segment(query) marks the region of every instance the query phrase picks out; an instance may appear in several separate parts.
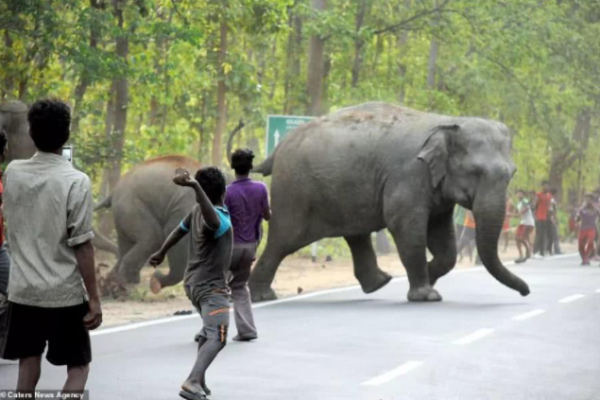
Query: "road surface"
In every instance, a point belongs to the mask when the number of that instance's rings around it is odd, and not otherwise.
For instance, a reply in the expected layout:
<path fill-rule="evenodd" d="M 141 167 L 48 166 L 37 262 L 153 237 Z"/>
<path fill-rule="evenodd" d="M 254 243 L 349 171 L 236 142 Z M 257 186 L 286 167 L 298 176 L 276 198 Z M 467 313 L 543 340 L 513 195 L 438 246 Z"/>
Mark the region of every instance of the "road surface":
<path fill-rule="evenodd" d="M 208 380 L 215 400 L 353 400 L 430 399 L 591 400 L 600 399 L 600 266 L 580 267 L 577 256 L 531 262 L 512 269 L 529 283 L 533 294 L 525 298 L 499 284 L 482 268 L 454 272 L 440 280 L 437 287 L 444 298 L 442 303 L 418 304 L 406 302 L 407 281 L 400 277 L 375 294 L 365 295 L 356 287 L 300 296 L 295 299 L 257 305 L 255 312 L 260 338 L 254 343 L 229 343 L 209 371 Z M 193 336 L 200 327 L 198 316 L 187 316 L 97 331 L 93 337 L 94 358 L 89 383 L 91 399 L 177 399 L 179 386 L 187 375 L 195 356 Z M 55 389 L 61 387 L 66 371 L 45 363 L 40 388 Z M 0 360 L 0 388 L 15 387 L 17 366 Z M 232 326 L 230 337 L 236 334 Z"/>

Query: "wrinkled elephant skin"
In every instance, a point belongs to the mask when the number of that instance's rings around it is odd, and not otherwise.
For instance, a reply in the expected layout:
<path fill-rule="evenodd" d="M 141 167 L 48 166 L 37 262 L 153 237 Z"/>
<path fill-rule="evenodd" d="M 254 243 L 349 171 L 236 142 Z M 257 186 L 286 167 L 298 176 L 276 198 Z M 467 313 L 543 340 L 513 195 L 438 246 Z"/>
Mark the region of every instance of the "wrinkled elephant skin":
<path fill-rule="evenodd" d="M 391 232 L 410 283 L 409 301 L 440 301 L 442 296 L 432 287 L 436 281 L 452 269 L 456 262 L 456 244 L 452 219 L 454 205 L 459 204 L 473 210 L 477 224 L 477 243 L 480 256 L 488 271 L 500 282 L 524 295 L 530 293 L 527 284 L 507 270 L 498 259 L 497 244 L 505 212 L 504 203 L 507 186 L 515 170 L 510 153 L 511 141 L 508 129 L 502 123 L 478 118 L 441 116 L 383 103 L 369 103 L 341 110 L 302 125 L 287 136 L 268 159 L 255 168 L 254 172 L 272 176 L 271 194 L 273 215 L 270 225 L 267 246 L 251 276 L 250 287 L 254 301 L 273 299 L 275 295 L 271 287 L 277 268 L 286 256 L 322 238 L 331 237 L 345 237 L 352 253 L 355 275 L 365 292 L 373 292 L 389 282 L 390 276 L 378 268 L 370 233 L 386 228 Z M 427 248 L 434 258 L 427 262 Z"/>

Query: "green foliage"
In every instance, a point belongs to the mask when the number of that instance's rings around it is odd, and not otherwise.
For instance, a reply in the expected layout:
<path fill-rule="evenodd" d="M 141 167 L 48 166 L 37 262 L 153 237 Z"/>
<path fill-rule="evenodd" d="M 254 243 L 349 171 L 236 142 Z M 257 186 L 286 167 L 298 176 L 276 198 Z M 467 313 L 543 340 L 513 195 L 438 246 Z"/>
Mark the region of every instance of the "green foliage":
<path fill-rule="evenodd" d="M 152 156 L 181 152 L 209 164 L 217 114 L 217 83 L 224 78 L 227 88 L 227 129 L 233 129 L 240 117 L 248 124 L 234 145 L 251 147 L 262 158 L 266 114 L 304 113 L 308 103 L 306 88 L 310 36 L 316 35 L 325 41 L 324 112 L 365 101 L 400 102 L 410 107 L 448 114 L 480 116 L 504 121 L 514 133 L 513 154 L 518 170 L 512 186 L 532 189 L 549 176 L 562 191 L 563 199 L 597 187 L 600 175 L 600 138 L 598 134 L 600 103 L 600 6 L 594 1 L 531 0 L 476 1 L 466 0 L 328 0 L 326 11 L 313 11 L 310 0 L 1 0 L 0 9 L 0 93 L 3 99 L 20 98 L 28 103 L 41 96 L 58 96 L 75 103 L 82 91 L 81 101 L 74 105 L 79 125 L 75 137 L 79 167 L 92 175 L 98 186 L 108 159 L 119 157 L 107 117 L 107 102 L 114 96 L 113 79 L 123 76 L 129 81 L 127 129 L 122 157 L 126 168 Z M 227 49 L 222 64 L 219 57 L 221 23 L 228 24 Z M 129 52 L 126 59 L 116 56 L 116 38 L 128 38 Z M 122 4 L 124 25 L 119 24 L 114 4 Z"/>

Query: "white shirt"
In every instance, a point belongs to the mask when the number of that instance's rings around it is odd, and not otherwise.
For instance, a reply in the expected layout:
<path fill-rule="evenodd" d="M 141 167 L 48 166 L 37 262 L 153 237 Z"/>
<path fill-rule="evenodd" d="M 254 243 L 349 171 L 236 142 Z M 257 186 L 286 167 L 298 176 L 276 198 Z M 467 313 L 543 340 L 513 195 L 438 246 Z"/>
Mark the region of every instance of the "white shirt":
<path fill-rule="evenodd" d="M 86 293 L 77 264 L 73 247 L 90 241 L 94 236 L 92 229 L 93 211 L 91 185 L 87 175 L 74 169 L 69 162 L 59 155 L 49 153 L 37 152 L 31 159 L 14 161 L 8 166 L 3 176 L 4 186 L 4 211 L 8 232 L 8 240 L 12 261 L 9 282 L 9 300 L 15 303 L 33 306 L 50 308 L 74 306 L 85 302 Z"/>
<path fill-rule="evenodd" d="M 517 208 L 520 214 L 524 211 L 523 210 L 527 209 L 527 210 L 521 217 L 521 225 L 530 226 L 535 226 L 535 222 L 533 214 L 530 205 L 529 201 L 526 199 L 524 199 L 520 201 L 517 207 Z"/>

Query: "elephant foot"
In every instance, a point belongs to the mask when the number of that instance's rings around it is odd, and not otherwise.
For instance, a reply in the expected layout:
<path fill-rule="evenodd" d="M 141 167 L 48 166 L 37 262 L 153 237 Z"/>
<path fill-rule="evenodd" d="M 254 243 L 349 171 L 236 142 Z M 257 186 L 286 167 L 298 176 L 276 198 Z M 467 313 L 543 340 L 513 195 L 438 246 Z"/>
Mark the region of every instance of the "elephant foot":
<path fill-rule="evenodd" d="M 265 301 L 276 300 L 277 296 L 275 292 L 272 288 L 268 287 L 264 288 L 250 288 L 251 298 L 252 302 L 255 303 Z"/>
<path fill-rule="evenodd" d="M 359 280 L 363 292 L 369 294 L 374 292 L 380 289 L 386 285 L 392 280 L 392 276 L 385 272 L 380 269 L 378 272 L 368 279 Z"/>
<path fill-rule="evenodd" d="M 162 289 L 162 285 L 159 279 L 153 274 L 150 281 L 150 289 L 152 293 L 156 295 L 156 294 L 160 293 L 161 289 Z"/>
<path fill-rule="evenodd" d="M 407 296 L 408 300 L 412 302 L 426 302 L 441 301 L 442 297 L 436 290 L 429 286 L 424 286 L 426 287 L 422 287 L 415 289 L 410 289 Z"/>

